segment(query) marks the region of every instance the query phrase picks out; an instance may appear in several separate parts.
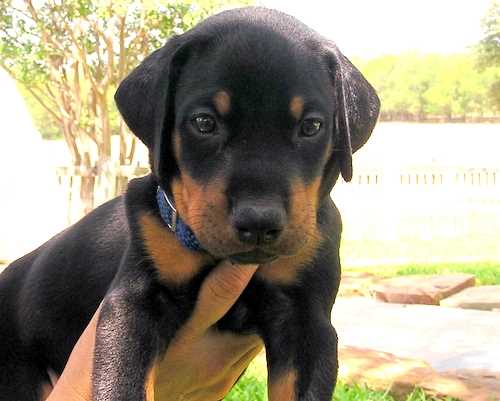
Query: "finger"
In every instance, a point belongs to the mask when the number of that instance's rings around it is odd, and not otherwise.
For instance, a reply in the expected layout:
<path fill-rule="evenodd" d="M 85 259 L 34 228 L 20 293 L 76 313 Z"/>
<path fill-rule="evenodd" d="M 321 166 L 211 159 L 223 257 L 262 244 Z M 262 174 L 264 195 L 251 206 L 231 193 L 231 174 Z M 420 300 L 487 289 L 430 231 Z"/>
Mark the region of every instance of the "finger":
<path fill-rule="evenodd" d="M 184 399 L 187 401 L 215 401 L 223 399 L 234 385 L 254 358 L 260 353 L 262 346 L 258 346 L 251 349 L 240 358 L 236 363 L 229 367 L 226 374 L 220 377 L 220 379 L 214 384 L 196 390 L 186 395 Z"/>
<path fill-rule="evenodd" d="M 261 338 L 256 335 L 248 335 L 244 336 L 233 336 L 232 340 L 227 342 L 224 352 L 231 357 L 228 360 L 228 365 L 234 365 L 252 350 L 259 349 L 259 350 L 263 348 L 263 342 Z"/>
<path fill-rule="evenodd" d="M 231 368 L 232 373 L 233 372 L 238 373 L 238 377 L 240 376 L 249 365 L 262 350 L 263 349 L 263 345 L 258 345 L 251 349 L 246 353 L 237 361 L 235 362 Z"/>
<path fill-rule="evenodd" d="M 263 342 L 258 335 L 243 335 L 227 332 L 221 332 L 211 329 L 204 333 L 203 338 L 204 349 L 197 351 L 200 358 L 209 359 L 207 367 L 207 371 L 213 376 L 213 372 L 218 372 L 214 379 L 218 381 L 218 376 L 224 374 L 245 355 L 250 351 L 256 348 L 263 349 Z M 205 350 L 208 350 L 208 354 L 205 354 Z M 209 384 L 206 380 L 202 380 Z"/>
<path fill-rule="evenodd" d="M 207 277 L 201 287 L 193 314 L 188 324 L 191 329 L 202 333 L 223 317 L 240 296 L 257 269 L 258 265 L 235 265 L 228 261 L 223 261 Z"/>

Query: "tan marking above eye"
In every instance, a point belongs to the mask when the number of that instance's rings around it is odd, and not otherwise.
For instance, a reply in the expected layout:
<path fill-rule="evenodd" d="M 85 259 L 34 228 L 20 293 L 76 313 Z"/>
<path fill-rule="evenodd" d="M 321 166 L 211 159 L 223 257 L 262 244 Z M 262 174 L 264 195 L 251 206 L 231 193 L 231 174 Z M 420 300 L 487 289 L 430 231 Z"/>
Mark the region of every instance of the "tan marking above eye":
<path fill-rule="evenodd" d="M 290 102 L 289 109 L 291 114 L 297 121 L 301 118 L 304 108 L 304 101 L 302 97 L 298 96 L 294 96 L 291 100 Z"/>
<path fill-rule="evenodd" d="M 226 91 L 222 90 L 216 93 L 213 99 L 215 106 L 216 109 L 219 114 L 223 116 L 229 113 L 231 106 L 231 100 L 230 96 Z"/>

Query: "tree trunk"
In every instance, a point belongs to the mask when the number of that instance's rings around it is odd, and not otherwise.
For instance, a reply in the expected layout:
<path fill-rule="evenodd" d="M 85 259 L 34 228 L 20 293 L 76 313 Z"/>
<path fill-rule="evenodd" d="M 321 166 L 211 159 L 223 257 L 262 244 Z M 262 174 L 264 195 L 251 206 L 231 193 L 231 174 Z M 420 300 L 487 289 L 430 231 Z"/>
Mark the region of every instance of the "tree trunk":
<path fill-rule="evenodd" d="M 80 200 L 81 200 L 82 210 L 84 215 L 88 213 L 93 210 L 94 206 L 94 194 L 95 178 L 91 166 L 90 156 L 87 151 L 84 155 L 84 165 L 82 166 L 81 175 Z"/>

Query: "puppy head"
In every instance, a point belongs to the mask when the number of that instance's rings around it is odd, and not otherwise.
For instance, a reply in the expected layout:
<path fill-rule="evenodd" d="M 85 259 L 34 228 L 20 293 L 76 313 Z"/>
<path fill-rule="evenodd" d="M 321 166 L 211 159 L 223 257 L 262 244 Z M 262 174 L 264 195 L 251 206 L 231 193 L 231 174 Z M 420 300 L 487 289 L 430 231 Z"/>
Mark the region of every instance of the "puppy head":
<path fill-rule="evenodd" d="M 276 11 L 260 8 L 245 8 L 225 12 L 209 18 L 185 34 L 170 39 L 165 46 L 151 55 L 122 82 L 115 97 L 119 109 L 128 126 L 149 148 L 153 173 L 161 186 L 171 191 L 179 213 L 197 236 L 205 250 L 219 258 L 229 257 L 241 263 L 263 263 L 280 256 L 297 254 L 316 245 L 319 237 L 316 221 L 318 208 L 333 186 L 340 172 L 347 181 L 352 177 L 352 154 L 367 141 L 378 117 L 379 102 L 374 90 L 357 70 L 334 45 L 292 17 Z"/>

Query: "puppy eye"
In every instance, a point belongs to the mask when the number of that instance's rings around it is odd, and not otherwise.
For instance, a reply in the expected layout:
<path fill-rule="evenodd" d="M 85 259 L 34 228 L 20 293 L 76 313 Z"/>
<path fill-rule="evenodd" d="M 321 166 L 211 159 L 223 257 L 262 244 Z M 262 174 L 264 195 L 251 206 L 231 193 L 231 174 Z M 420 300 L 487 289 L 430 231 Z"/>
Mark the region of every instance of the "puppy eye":
<path fill-rule="evenodd" d="M 215 132 L 216 124 L 216 122 L 214 118 L 207 114 L 202 114 L 194 117 L 192 121 L 196 129 L 202 134 L 211 134 Z"/>
<path fill-rule="evenodd" d="M 310 118 L 304 120 L 301 127 L 301 134 L 302 136 L 311 137 L 319 133 L 321 130 L 323 124 L 322 120 L 321 120 L 317 118 Z"/>

